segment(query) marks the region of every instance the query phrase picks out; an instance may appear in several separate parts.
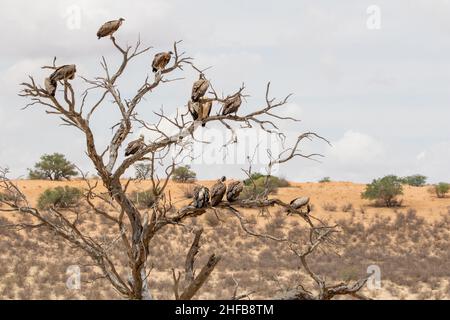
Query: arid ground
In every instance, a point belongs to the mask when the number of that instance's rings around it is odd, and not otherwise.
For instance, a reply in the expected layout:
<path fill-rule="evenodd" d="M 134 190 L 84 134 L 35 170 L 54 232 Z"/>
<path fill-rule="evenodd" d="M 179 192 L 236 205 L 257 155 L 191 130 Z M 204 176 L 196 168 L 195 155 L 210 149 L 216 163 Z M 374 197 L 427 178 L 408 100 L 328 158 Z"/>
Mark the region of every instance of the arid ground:
<path fill-rule="evenodd" d="M 326 183 L 292 183 L 291 187 L 279 189 L 275 196 L 287 201 L 299 196 L 309 196 L 313 205 L 312 215 L 322 220 L 339 224 L 341 229 L 336 250 L 317 253 L 311 260 L 310 264 L 314 271 L 330 281 L 348 281 L 365 275 L 369 266 L 376 265 L 381 269 L 381 289 L 375 290 L 364 289 L 363 293 L 372 299 L 450 299 L 450 198 L 439 199 L 428 191 L 428 187 L 404 187 L 403 205 L 397 208 L 377 208 L 359 197 L 365 186 L 346 182 Z M 120 297 L 92 266 L 90 260 L 61 240 L 42 230 L 11 230 L 0 227 L 0 299 L 119 299 Z M 252 298 L 271 299 L 279 293 L 300 283 L 310 290 L 315 289 L 300 267 L 298 259 L 284 244 L 252 237 L 242 231 L 236 218 L 225 212 L 210 213 L 194 219 L 193 224 L 204 226 L 205 232 L 200 253 L 199 262 L 205 261 L 212 253 L 220 254 L 223 258 L 209 281 L 202 289 L 197 298 L 214 299 L 230 299 L 237 279 L 240 292 L 253 292 Z M 149 277 L 152 292 L 157 299 L 172 299 L 172 268 L 182 270 L 184 258 L 192 240 L 192 234 L 180 227 L 166 229 L 165 234 L 153 240 L 151 251 L 153 269 Z M 304 223 L 298 216 L 287 216 L 285 212 L 274 208 L 269 214 L 261 215 L 258 211 L 246 210 L 242 212 L 255 230 L 272 234 L 303 237 Z M 84 214 L 82 218 L 85 231 L 100 241 L 111 242 L 118 236 L 111 231 L 109 222 L 93 214 Z M 83 181 L 61 182 L 33 181 L 17 181 L 33 205 L 44 189 L 58 185 L 85 186 Z M 186 197 L 193 185 L 171 183 L 169 187 L 173 201 L 177 207 L 190 203 Z M 67 268 L 73 265 L 81 266 L 81 290 L 70 290 L 66 288 Z M 0 225 L 7 225 L 25 219 L 17 213 L 0 213 Z M 137 182 L 130 185 L 130 190 L 146 190 L 150 182 Z M 114 257 L 121 263 L 125 263 L 125 258 L 118 244 L 114 250 Z M 211 185 L 211 180 L 202 184 Z"/>

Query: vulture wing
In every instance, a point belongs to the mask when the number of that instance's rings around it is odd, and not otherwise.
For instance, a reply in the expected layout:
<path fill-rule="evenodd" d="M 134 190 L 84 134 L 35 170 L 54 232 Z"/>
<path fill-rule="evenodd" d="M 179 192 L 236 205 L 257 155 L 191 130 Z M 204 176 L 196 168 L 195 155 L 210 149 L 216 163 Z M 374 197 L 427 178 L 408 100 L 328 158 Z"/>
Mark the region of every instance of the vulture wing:
<path fill-rule="evenodd" d="M 308 197 L 302 197 L 300 198 L 294 199 L 290 204 L 292 208 L 297 209 L 299 209 L 309 204 L 310 200 Z"/>
<path fill-rule="evenodd" d="M 231 183 L 230 183 L 228 187 L 226 196 L 228 201 L 231 202 L 232 202 L 236 201 L 243 190 L 244 186 L 242 182 L 236 181 Z"/>
<path fill-rule="evenodd" d="M 223 115 L 227 115 L 229 114 L 236 113 L 240 107 L 242 103 L 242 101 L 240 95 L 235 96 L 237 97 L 232 97 L 228 99 L 227 100 L 224 105 L 223 110 Z"/>
<path fill-rule="evenodd" d="M 199 108 L 200 110 L 199 102 L 195 102 L 189 101 L 188 104 L 188 109 L 192 116 L 194 121 L 197 121 L 199 117 Z"/>
<path fill-rule="evenodd" d="M 140 139 L 138 140 L 136 140 L 129 143 L 125 151 L 125 156 L 129 156 L 134 154 L 139 151 L 142 146 L 142 140 Z"/>
<path fill-rule="evenodd" d="M 209 87 L 209 81 L 205 80 L 206 79 L 203 79 L 196 81 L 193 86 L 192 95 L 192 100 L 196 102 L 202 97 L 205 95 Z"/>
<path fill-rule="evenodd" d="M 170 61 L 171 57 L 170 53 L 166 52 L 162 52 L 164 53 L 159 53 L 155 55 L 154 59 L 152 64 L 153 72 L 156 72 L 164 69 Z"/>
<path fill-rule="evenodd" d="M 211 205 L 213 206 L 217 206 L 222 200 L 226 192 L 226 187 L 224 183 L 222 182 L 218 182 L 212 187 L 211 192 Z"/>
<path fill-rule="evenodd" d="M 209 117 L 211 112 L 212 106 L 212 101 L 208 101 L 204 102 L 200 102 L 201 104 L 201 106 L 199 118 L 203 121 Z M 203 123 L 202 126 L 205 127 L 206 123 Z"/>

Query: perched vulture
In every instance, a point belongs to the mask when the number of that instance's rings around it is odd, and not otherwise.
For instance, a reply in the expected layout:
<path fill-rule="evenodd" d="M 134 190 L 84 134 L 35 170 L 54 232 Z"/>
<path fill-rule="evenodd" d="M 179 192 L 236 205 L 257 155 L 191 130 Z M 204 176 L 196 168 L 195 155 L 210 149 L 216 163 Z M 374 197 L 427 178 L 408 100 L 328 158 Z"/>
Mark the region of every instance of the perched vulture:
<path fill-rule="evenodd" d="M 206 93 L 208 89 L 210 84 L 208 80 L 206 80 L 204 75 L 200 74 L 199 80 L 195 82 L 193 86 L 191 98 L 193 102 L 198 102 Z"/>
<path fill-rule="evenodd" d="M 210 193 L 208 188 L 203 186 L 197 186 L 194 190 L 194 195 L 193 206 L 196 208 L 200 209 L 208 207 L 210 199 Z"/>
<path fill-rule="evenodd" d="M 218 205 L 222 200 L 226 192 L 226 186 L 224 182 L 226 181 L 226 177 L 223 177 L 219 180 L 218 180 L 216 184 L 212 187 L 211 192 L 211 205 L 214 207 Z"/>
<path fill-rule="evenodd" d="M 75 78 L 76 69 L 76 65 L 63 65 L 63 66 L 56 68 L 56 69 L 49 77 L 45 79 L 45 86 L 46 90 L 50 95 L 54 96 L 56 92 L 57 84 L 58 81 L 71 80 Z"/>
<path fill-rule="evenodd" d="M 45 81 L 45 88 L 46 90 L 51 96 L 55 96 L 57 86 L 57 82 L 55 81 L 51 81 L 51 79 L 50 78 L 46 78 Z"/>
<path fill-rule="evenodd" d="M 167 52 L 164 52 L 156 54 L 153 61 L 152 65 L 153 71 L 154 73 L 162 71 L 167 65 L 170 62 L 173 52 L 171 51 Z"/>
<path fill-rule="evenodd" d="M 97 34 L 98 39 L 100 39 L 107 36 L 112 36 L 120 27 L 125 19 L 121 18 L 120 19 L 111 21 L 109 21 L 103 24 L 98 31 Z"/>
<path fill-rule="evenodd" d="M 231 182 L 228 186 L 226 194 L 226 199 L 227 197 L 228 202 L 233 202 L 238 200 L 239 196 L 243 190 L 244 186 L 244 184 L 243 183 L 239 181 L 234 181 L 236 182 Z"/>
<path fill-rule="evenodd" d="M 144 140 L 144 136 L 141 135 L 139 139 L 136 140 L 129 143 L 127 147 L 125 152 L 125 156 L 127 157 L 136 153 L 145 145 Z"/>
<path fill-rule="evenodd" d="M 211 112 L 212 106 L 212 101 L 205 100 L 201 100 L 197 102 L 189 101 L 188 104 L 188 109 L 193 118 L 194 121 L 203 121 L 209 117 Z M 206 123 L 203 123 L 202 126 L 205 127 Z"/>
<path fill-rule="evenodd" d="M 290 205 L 291 207 L 292 208 L 296 210 L 301 210 L 301 209 L 306 207 L 307 213 L 309 213 L 311 212 L 311 208 L 309 202 L 310 202 L 310 198 L 308 197 L 299 197 L 301 198 L 297 198 L 291 201 Z"/>
<path fill-rule="evenodd" d="M 236 95 L 230 97 L 225 100 L 223 107 L 223 115 L 228 115 L 233 113 L 237 113 L 237 112 L 240 107 L 242 103 L 241 96 L 240 94 L 236 94 Z"/>

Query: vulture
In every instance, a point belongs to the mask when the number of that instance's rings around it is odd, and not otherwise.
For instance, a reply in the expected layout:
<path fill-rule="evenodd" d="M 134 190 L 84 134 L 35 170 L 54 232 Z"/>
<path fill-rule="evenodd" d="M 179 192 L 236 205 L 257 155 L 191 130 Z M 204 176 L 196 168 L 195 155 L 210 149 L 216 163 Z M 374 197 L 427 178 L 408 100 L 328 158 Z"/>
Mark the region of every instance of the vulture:
<path fill-rule="evenodd" d="M 223 116 L 235 113 L 237 113 L 237 112 L 241 105 L 242 103 L 241 96 L 239 93 L 233 96 L 229 97 L 228 97 L 224 103 L 223 108 L 223 113 L 221 114 L 225 115 Z"/>
<path fill-rule="evenodd" d="M 203 121 L 209 117 L 211 112 L 212 106 L 212 101 L 205 100 L 201 100 L 197 102 L 189 101 L 188 104 L 188 109 L 192 116 L 194 121 Z M 206 123 L 203 122 L 202 126 L 205 127 Z"/>
<path fill-rule="evenodd" d="M 144 140 L 144 136 L 142 135 L 141 134 L 140 138 L 129 143 L 125 151 L 125 156 L 127 157 L 136 153 L 145 145 Z"/>
<path fill-rule="evenodd" d="M 167 65 L 170 61 L 173 54 L 172 50 L 168 52 L 164 52 L 156 54 L 153 61 L 152 65 L 153 71 L 154 73 L 162 71 Z"/>
<path fill-rule="evenodd" d="M 194 195 L 193 206 L 196 208 L 200 209 L 208 207 L 210 199 L 210 193 L 208 188 L 203 186 L 197 186 L 194 190 Z"/>
<path fill-rule="evenodd" d="M 242 182 L 238 181 L 234 181 L 236 182 L 231 182 L 228 186 L 226 194 L 226 199 L 227 197 L 228 202 L 233 202 L 238 200 L 239 196 L 243 190 L 244 186 Z"/>
<path fill-rule="evenodd" d="M 310 202 L 310 198 L 308 197 L 299 197 L 301 198 L 297 198 L 291 201 L 290 206 L 292 209 L 299 210 L 306 207 L 307 213 L 309 213 L 311 212 L 311 208 L 309 202 Z"/>
<path fill-rule="evenodd" d="M 193 102 L 198 102 L 206 93 L 208 89 L 210 84 L 208 80 L 206 80 L 204 75 L 200 74 L 199 80 L 195 82 L 193 86 L 191 98 Z"/>
<path fill-rule="evenodd" d="M 121 18 L 118 20 L 109 21 L 103 24 L 98 31 L 97 34 L 98 39 L 100 39 L 107 36 L 111 36 L 112 37 L 115 32 L 119 29 L 125 19 Z"/>
<path fill-rule="evenodd" d="M 49 77 L 45 79 L 45 86 L 46 90 L 50 95 L 54 96 L 56 92 L 57 84 L 58 81 L 73 80 L 75 77 L 76 69 L 76 65 L 63 65 L 63 66 L 56 68 L 54 72 Z"/>
<path fill-rule="evenodd" d="M 216 184 L 212 187 L 211 192 L 211 205 L 214 207 L 218 205 L 222 200 L 226 192 L 226 186 L 224 182 L 226 181 L 226 177 L 223 177 L 219 180 L 218 180 Z"/>

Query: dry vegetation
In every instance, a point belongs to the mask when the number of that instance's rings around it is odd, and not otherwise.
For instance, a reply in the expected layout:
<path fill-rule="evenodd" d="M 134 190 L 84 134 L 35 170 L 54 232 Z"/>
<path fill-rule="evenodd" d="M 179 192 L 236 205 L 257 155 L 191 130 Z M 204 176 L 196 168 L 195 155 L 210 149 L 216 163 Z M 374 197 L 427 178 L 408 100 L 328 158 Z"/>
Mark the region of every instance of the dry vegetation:
<path fill-rule="evenodd" d="M 365 276 L 368 265 L 379 265 L 382 272 L 382 289 L 375 291 L 364 289 L 362 293 L 371 298 L 417 299 L 450 299 L 450 199 L 438 199 L 428 193 L 426 187 L 420 188 L 406 187 L 403 207 L 394 209 L 376 208 L 358 198 L 364 186 L 347 183 L 328 183 L 324 184 L 296 184 L 279 190 L 278 197 L 288 199 L 296 195 L 309 195 L 313 200 L 314 205 L 313 215 L 330 223 L 339 223 L 342 231 L 335 240 L 340 244 L 338 254 L 318 252 L 310 258 L 312 267 L 316 273 L 326 276 L 328 280 L 354 280 Z M 120 299 L 119 295 L 111 288 L 110 284 L 93 271 L 90 260 L 64 242 L 54 240 L 55 236 L 41 230 L 11 230 L 0 227 L 0 299 Z M 205 229 L 199 258 L 201 266 L 207 259 L 210 251 L 220 252 L 223 258 L 206 284 L 196 298 L 216 299 L 220 298 L 229 299 L 233 294 L 234 280 L 238 281 L 242 292 L 255 292 L 251 298 L 270 298 L 300 282 L 310 281 L 301 268 L 297 257 L 282 243 L 252 237 L 242 230 L 234 217 L 225 212 L 209 212 L 203 216 L 194 219 L 193 224 L 204 225 Z M 151 263 L 153 267 L 149 278 L 152 291 L 157 299 L 172 299 L 172 268 L 183 269 L 184 258 L 193 236 L 181 227 L 167 230 L 152 241 L 151 256 L 159 258 Z M 296 216 L 287 217 L 284 212 L 276 210 L 263 217 L 253 210 L 244 210 L 244 214 L 255 230 L 279 236 L 287 235 L 300 238 L 307 236 L 306 228 Z M 105 243 L 114 243 L 114 236 L 108 232 L 110 222 L 97 215 L 82 215 L 84 231 Z M 20 185 L 32 202 L 49 186 L 64 185 L 68 182 L 19 181 Z M 78 292 L 66 289 L 66 269 L 72 265 L 80 265 L 82 273 L 82 288 Z M 169 187 L 174 198 L 180 205 L 189 202 L 184 196 L 189 195 L 189 185 L 171 183 Z M 18 213 L 2 213 L 0 223 L 4 226 L 18 221 Z M 125 251 L 118 241 L 113 250 L 113 258 L 126 262 Z M 145 190 L 147 181 L 131 186 L 136 190 Z M 81 186 L 83 182 L 75 181 L 69 185 Z"/>

